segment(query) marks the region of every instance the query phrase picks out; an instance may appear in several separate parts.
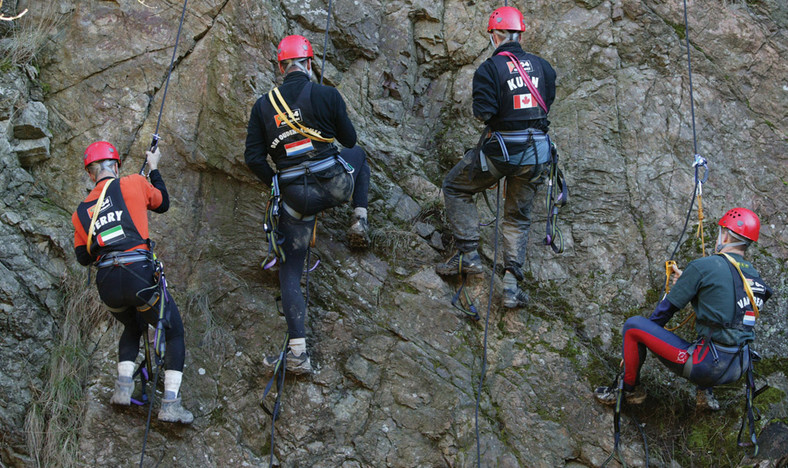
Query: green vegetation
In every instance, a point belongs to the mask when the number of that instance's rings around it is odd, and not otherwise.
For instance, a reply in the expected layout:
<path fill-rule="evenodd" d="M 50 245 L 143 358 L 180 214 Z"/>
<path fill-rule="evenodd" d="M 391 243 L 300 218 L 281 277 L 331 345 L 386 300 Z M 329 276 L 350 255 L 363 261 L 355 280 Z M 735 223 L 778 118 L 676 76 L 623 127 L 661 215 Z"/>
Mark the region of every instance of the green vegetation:
<path fill-rule="evenodd" d="M 760 361 L 755 363 L 754 369 L 758 375 L 767 376 L 777 372 L 781 372 L 788 376 L 788 357 L 782 357 L 779 356 L 771 358 L 764 358 Z"/>
<path fill-rule="evenodd" d="M 675 23 L 665 20 L 665 21 L 668 25 L 672 27 L 676 34 L 682 41 L 685 40 L 686 36 L 686 30 L 683 24 Z"/>

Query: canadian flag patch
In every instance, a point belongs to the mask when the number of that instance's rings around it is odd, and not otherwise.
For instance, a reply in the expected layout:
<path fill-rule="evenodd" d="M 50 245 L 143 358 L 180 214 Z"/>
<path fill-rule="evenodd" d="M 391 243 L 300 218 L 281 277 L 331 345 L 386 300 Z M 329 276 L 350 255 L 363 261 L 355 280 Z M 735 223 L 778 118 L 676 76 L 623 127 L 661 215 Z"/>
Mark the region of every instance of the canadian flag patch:
<path fill-rule="evenodd" d="M 536 107 L 536 104 L 533 99 L 531 93 L 527 94 L 514 95 L 514 109 L 523 109 Z"/>

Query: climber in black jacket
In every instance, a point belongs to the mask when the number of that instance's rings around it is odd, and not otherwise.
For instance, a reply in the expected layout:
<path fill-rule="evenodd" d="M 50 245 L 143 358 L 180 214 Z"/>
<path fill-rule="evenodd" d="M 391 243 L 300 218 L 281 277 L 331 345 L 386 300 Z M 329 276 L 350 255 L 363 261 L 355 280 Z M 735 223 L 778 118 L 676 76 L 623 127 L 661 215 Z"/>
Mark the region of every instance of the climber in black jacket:
<path fill-rule="evenodd" d="M 524 51 L 520 44 L 520 35 L 525 29 L 523 17 L 519 10 L 509 6 L 496 9 L 490 16 L 487 29 L 495 51 L 476 71 L 473 78 L 473 115 L 488 126 L 481 147 L 468 151 L 460 162 L 454 166 L 444 179 L 443 186 L 447 218 L 453 233 L 457 253 L 446 262 L 437 265 L 436 270 L 440 275 L 473 274 L 482 272 L 481 259 L 477 250 L 480 239 L 478 214 L 473 196 L 498 183 L 501 178 L 506 177 L 506 192 L 502 225 L 505 274 L 504 275 L 503 305 L 508 308 L 523 307 L 528 301 L 528 295 L 518 287 L 517 281 L 523 281 L 522 267 L 525 261 L 527 241 L 531 222 L 530 213 L 538 186 L 543 183 L 550 158 L 549 122 L 547 115 L 556 93 L 556 72 L 546 60 Z"/>
<path fill-rule="evenodd" d="M 283 307 L 288 326 L 289 342 L 286 368 L 293 373 L 309 373 L 312 369 L 305 341 L 305 324 L 306 306 L 300 282 L 307 252 L 317 213 L 352 200 L 354 219 L 347 236 L 351 247 L 366 248 L 369 242 L 367 214 L 370 173 L 364 150 L 356 145 L 356 131 L 348 117 L 345 103 L 337 89 L 311 82 L 313 50 L 309 41 L 301 35 L 286 36 L 280 43 L 277 56 L 280 70 L 285 76 L 282 85 L 258 99 L 252 109 L 247 130 L 245 157 L 246 164 L 265 184 L 274 186 L 275 195 L 282 194 L 277 231 L 284 238 L 280 247 L 284 254 L 279 273 Z M 264 359 L 266 365 L 275 366 L 279 356 Z M 267 154 L 273 160 L 276 170 L 272 169 L 266 160 Z M 337 141 L 345 147 L 339 152 L 333 141 Z"/>

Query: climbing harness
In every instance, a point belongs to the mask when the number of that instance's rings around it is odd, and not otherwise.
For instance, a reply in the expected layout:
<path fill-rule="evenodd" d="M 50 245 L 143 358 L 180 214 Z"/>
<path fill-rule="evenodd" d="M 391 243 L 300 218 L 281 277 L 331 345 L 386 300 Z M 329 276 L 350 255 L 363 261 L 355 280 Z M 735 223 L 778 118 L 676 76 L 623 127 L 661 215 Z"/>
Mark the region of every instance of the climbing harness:
<path fill-rule="evenodd" d="M 167 93 L 169 83 L 175 59 L 176 59 L 177 49 L 187 7 L 188 0 L 184 0 L 182 11 L 171 60 L 169 67 L 166 81 L 159 112 L 155 129 L 150 147 L 150 152 L 155 152 L 160 138 L 158 133 Z M 147 165 L 147 157 L 138 173 L 144 176 Z"/>

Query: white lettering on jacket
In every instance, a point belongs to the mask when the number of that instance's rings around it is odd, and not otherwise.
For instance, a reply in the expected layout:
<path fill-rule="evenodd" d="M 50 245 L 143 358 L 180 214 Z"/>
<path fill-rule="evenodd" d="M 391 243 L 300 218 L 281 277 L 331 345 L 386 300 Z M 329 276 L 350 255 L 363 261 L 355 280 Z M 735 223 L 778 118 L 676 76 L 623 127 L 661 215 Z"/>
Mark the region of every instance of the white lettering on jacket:
<path fill-rule="evenodd" d="M 101 228 L 105 224 L 112 222 L 120 222 L 122 216 L 123 210 L 119 210 L 117 211 L 111 212 L 106 215 L 100 216 L 96 221 L 94 229 L 97 230 Z"/>
<path fill-rule="evenodd" d="M 509 90 L 512 91 L 525 86 L 522 76 L 519 76 L 514 78 L 507 80 L 507 85 L 509 86 Z M 538 88 L 538 84 L 539 78 L 537 77 L 531 77 L 531 80 L 534 86 Z"/>

